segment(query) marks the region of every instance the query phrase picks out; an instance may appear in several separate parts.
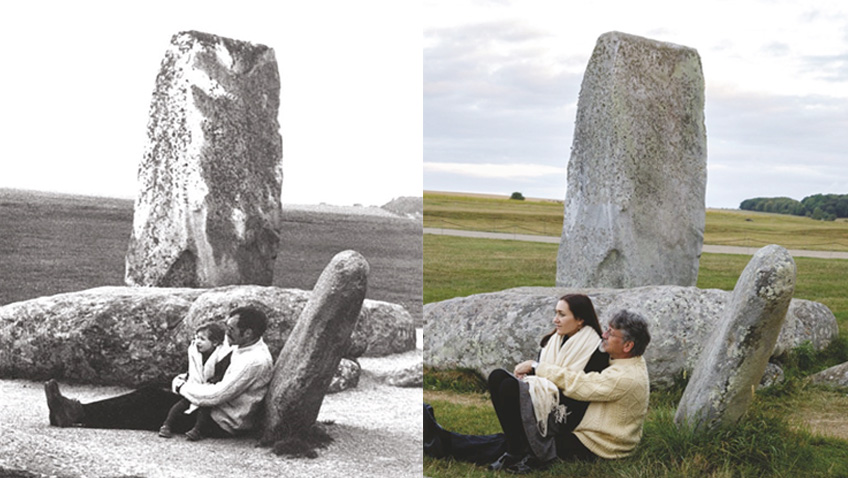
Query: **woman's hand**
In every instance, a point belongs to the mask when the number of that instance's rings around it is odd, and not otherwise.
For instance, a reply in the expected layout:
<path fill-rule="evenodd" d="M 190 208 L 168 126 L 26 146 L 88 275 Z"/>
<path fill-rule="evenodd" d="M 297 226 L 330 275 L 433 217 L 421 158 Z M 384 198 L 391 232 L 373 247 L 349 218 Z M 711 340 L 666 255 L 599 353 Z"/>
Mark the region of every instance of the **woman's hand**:
<path fill-rule="evenodd" d="M 514 374 L 517 378 L 522 379 L 532 371 L 532 367 L 533 361 L 531 360 L 527 360 L 516 365 L 514 370 Z"/>

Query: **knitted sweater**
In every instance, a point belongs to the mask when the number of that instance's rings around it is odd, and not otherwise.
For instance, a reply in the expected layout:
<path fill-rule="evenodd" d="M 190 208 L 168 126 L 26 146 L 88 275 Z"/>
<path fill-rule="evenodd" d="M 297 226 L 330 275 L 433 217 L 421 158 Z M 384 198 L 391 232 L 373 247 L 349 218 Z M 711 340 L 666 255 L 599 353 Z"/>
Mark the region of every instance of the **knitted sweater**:
<path fill-rule="evenodd" d="M 619 458 L 631 455 L 641 439 L 644 420 L 647 413 L 649 394 L 649 381 L 646 363 L 642 356 L 623 359 L 611 360 L 609 367 L 600 372 L 587 373 L 540 363 L 535 373 L 552 381 L 570 398 L 591 402 L 583 418 L 573 433 L 587 448 L 600 457 L 605 458 Z"/>
<path fill-rule="evenodd" d="M 211 416 L 216 423 L 229 433 L 234 433 L 251 429 L 254 425 L 255 414 L 266 394 L 273 372 L 273 361 L 267 346 L 261 338 L 258 342 L 246 347 L 233 346 L 230 364 L 220 382 L 216 383 L 199 383 L 187 382 L 180 388 L 180 394 L 191 402 L 204 407 L 212 407 Z"/>

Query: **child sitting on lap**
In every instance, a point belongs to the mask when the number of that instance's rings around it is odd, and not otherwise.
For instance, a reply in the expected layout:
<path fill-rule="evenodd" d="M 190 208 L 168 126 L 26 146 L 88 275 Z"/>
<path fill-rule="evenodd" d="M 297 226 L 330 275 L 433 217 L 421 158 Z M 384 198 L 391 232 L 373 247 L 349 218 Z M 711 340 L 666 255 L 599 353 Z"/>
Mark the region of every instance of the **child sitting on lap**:
<path fill-rule="evenodd" d="M 213 322 L 201 326 L 196 329 L 194 339 L 188 349 L 189 367 L 185 378 L 188 382 L 205 383 L 216 383 L 220 381 L 229 363 L 230 347 L 224 343 L 225 331 L 221 324 Z M 181 413 L 190 414 L 196 410 L 198 411 L 194 427 L 186 433 L 187 440 L 196 441 L 204 438 L 201 431 L 211 418 L 209 408 L 197 406 L 189 402 L 186 398 L 183 398 L 171 408 L 167 418 L 159 430 L 159 437 L 169 438 L 173 437 L 172 426 Z"/>

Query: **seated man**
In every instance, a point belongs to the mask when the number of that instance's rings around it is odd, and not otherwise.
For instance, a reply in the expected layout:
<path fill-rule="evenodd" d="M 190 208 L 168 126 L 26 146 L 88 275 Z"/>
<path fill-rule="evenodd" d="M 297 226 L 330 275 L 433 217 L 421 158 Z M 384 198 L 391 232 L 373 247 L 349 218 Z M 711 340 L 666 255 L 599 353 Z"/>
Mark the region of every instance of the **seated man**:
<path fill-rule="evenodd" d="M 180 377 L 175 378 L 172 384 L 173 393 L 153 387 L 143 388 L 120 396 L 85 404 L 62 396 L 55 380 L 48 381 L 45 386 L 49 412 L 50 424 L 61 427 L 76 426 L 91 428 L 135 429 L 157 431 L 165 419 L 171 407 L 183 397 L 198 406 L 211 408 L 211 417 L 202 433 L 210 437 L 227 437 L 247 432 L 255 427 L 257 414 L 268 388 L 273 372 L 273 361 L 267 346 L 261 337 L 269 324 L 264 312 L 252 307 L 240 307 L 231 312 L 227 321 L 227 338 L 233 349 L 230 358 L 230 363 L 221 381 L 214 383 L 188 383 Z M 173 432 L 183 433 L 191 429 L 195 420 L 196 411 L 189 415 L 184 415 L 173 424 Z"/>
<path fill-rule="evenodd" d="M 600 372 L 577 372 L 544 363 L 538 364 L 528 360 L 515 367 L 516 375 L 534 372 L 539 376 L 549 379 L 569 398 L 590 402 L 582 419 L 572 433 L 557 437 L 557 450 L 560 457 L 590 458 L 595 457 L 610 459 L 626 457 L 633 452 L 641 439 L 644 420 L 647 414 L 649 399 L 649 380 L 646 362 L 642 356 L 650 340 L 647 321 L 639 314 L 623 310 L 613 316 L 602 336 L 601 349 L 610 355 L 610 366 Z"/>
<path fill-rule="evenodd" d="M 530 360 L 517 364 L 513 372 L 519 378 L 534 373 L 551 381 L 568 399 L 589 402 L 582 417 L 576 417 L 574 428 L 555 435 L 556 455 L 563 460 L 587 460 L 620 458 L 632 454 L 641 439 L 643 424 L 647 414 L 649 394 L 649 381 L 646 363 L 642 355 L 650 341 L 647 321 L 639 314 L 622 310 L 614 315 L 602 335 L 601 351 L 609 354 L 610 365 L 598 371 L 577 371 L 547 363 L 540 363 Z M 463 435 L 445 430 L 436 422 L 432 408 L 424 403 L 424 453 L 437 458 L 446 457 L 483 464 L 507 450 L 507 438 L 503 433 L 481 436 Z M 502 468 L 518 473 L 526 473 L 537 467 L 543 467 L 548 464 L 538 462 L 530 453 Z M 519 430 L 522 439 L 526 440 L 525 431 Z"/>

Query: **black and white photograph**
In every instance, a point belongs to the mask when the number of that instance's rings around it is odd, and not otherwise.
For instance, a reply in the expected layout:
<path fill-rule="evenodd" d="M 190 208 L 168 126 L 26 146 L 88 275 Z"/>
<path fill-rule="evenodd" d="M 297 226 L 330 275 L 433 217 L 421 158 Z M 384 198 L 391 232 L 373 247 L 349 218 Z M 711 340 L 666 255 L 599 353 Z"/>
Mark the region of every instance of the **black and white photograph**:
<path fill-rule="evenodd" d="M 7 4 L 0 9 L 0 37 L 7 48 L 0 83 L 3 150 L 0 162 L 0 476 L 20 478 L 145 477 L 422 476 L 422 422 L 418 413 L 423 381 L 422 107 L 421 4 L 379 0 L 356 2 L 185 1 L 115 2 L 76 0 Z"/>

